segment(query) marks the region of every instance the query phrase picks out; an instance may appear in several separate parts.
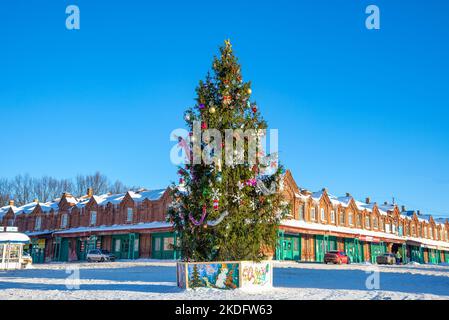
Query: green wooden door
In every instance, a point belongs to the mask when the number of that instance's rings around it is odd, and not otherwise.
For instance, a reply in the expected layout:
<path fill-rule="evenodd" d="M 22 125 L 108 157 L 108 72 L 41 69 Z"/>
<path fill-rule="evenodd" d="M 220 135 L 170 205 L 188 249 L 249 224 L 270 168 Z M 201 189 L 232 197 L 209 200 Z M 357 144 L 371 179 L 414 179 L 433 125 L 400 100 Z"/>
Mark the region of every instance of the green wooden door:
<path fill-rule="evenodd" d="M 280 230 L 278 230 L 278 236 L 276 248 L 275 257 L 276 260 L 280 260 L 280 261 L 284 260 L 283 253 L 283 245 L 284 235 L 284 231 Z"/>
<path fill-rule="evenodd" d="M 44 263 L 45 259 L 45 248 L 44 248 L 40 246 L 39 245 L 37 241 L 32 243 L 30 255 L 31 255 L 34 264 Z"/>
<path fill-rule="evenodd" d="M 327 242 L 327 248 L 326 252 L 334 250 L 337 250 L 337 238 L 333 236 L 329 236 Z"/>
<path fill-rule="evenodd" d="M 365 262 L 365 242 L 363 241 L 358 240 L 360 239 L 356 239 L 354 240 L 356 245 L 357 261 L 358 263 L 362 263 Z"/>
<path fill-rule="evenodd" d="M 356 239 L 346 238 L 344 242 L 345 244 L 345 251 L 349 258 L 351 263 L 360 263 L 364 262 L 364 258 L 363 243 L 360 243 L 359 239 Z"/>
<path fill-rule="evenodd" d="M 414 262 L 421 263 L 425 262 L 424 261 L 424 257 L 423 250 L 421 247 L 415 246 L 409 246 L 410 256 L 410 260 Z M 429 259 L 430 257 L 430 252 L 429 254 Z"/>
<path fill-rule="evenodd" d="M 359 239 L 354 239 L 346 238 L 344 241 L 345 247 L 345 251 L 351 262 L 359 262 L 359 252 L 358 245 L 355 241 Z"/>
<path fill-rule="evenodd" d="M 326 250 L 326 246 L 324 238 L 324 236 L 317 235 L 316 237 L 315 235 L 315 261 L 320 262 L 324 262 L 324 257 Z"/>
<path fill-rule="evenodd" d="M 175 241 L 175 234 L 170 232 L 165 233 L 158 233 L 152 234 L 152 251 L 151 255 L 153 259 L 175 259 L 177 255 L 174 249 Z"/>
<path fill-rule="evenodd" d="M 324 255 L 328 252 L 333 250 L 337 250 L 337 238 L 333 236 L 322 235 L 317 235 L 315 238 L 315 258 L 317 262 L 324 262 Z"/>
<path fill-rule="evenodd" d="M 429 259 L 429 263 L 433 264 L 437 264 L 438 262 L 437 254 L 437 250 L 433 249 L 428 249 Z"/>
<path fill-rule="evenodd" d="M 60 252 L 59 261 L 64 261 L 62 262 L 68 261 L 69 253 L 69 239 L 67 238 L 63 238 L 62 240 L 61 238 Z"/>
<path fill-rule="evenodd" d="M 301 238 L 299 235 L 293 237 L 293 260 L 297 261 L 301 260 Z"/>
<path fill-rule="evenodd" d="M 283 252 L 284 260 L 293 260 L 293 242 L 291 238 L 290 237 L 286 237 L 283 241 L 283 248 L 284 254 Z"/>
<path fill-rule="evenodd" d="M 84 261 L 86 260 L 87 252 L 86 243 L 87 241 L 79 239 L 77 239 L 76 243 L 76 247 L 77 257 L 79 261 Z"/>
<path fill-rule="evenodd" d="M 121 259 L 122 245 L 122 237 L 120 236 L 112 236 L 112 247 L 111 251 L 117 259 Z"/>
<path fill-rule="evenodd" d="M 112 235 L 112 247 L 111 251 L 117 259 L 135 259 L 139 258 L 139 245 L 140 247 L 139 238 L 139 234 L 129 233 L 131 234 L 119 235 Z"/>
<path fill-rule="evenodd" d="M 382 242 L 380 243 L 371 243 L 371 263 L 376 263 L 376 259 L 378 255 L 379 256 L 385 253 L 386 252 L 386 248 L 384 243 Z"/>

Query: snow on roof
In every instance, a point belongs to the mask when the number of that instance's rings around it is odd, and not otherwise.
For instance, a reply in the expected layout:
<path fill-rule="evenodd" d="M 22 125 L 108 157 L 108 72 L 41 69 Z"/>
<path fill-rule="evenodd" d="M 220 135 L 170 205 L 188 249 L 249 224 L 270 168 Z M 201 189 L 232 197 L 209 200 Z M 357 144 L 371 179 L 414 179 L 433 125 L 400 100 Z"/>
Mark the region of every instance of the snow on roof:
<path fill-rule="evenodd" d="M 323 196 L 324 192 L 325 191 L 320 190 L 322 191 L 313 192 L 311 195 L 312 200 L 316 202 L 320 201 L 322 196 Z"/>
<path fill-rule="evenodd" d="M 16 215 L 21 214 L 31 214 L 38 204 L 44 213 L 50 212 L 51 210 L 58 211 L 61 198 L 58 198 L 54 200 L 44 203 L 32 202 L 17 208 L 13 206 L 13 210 Z M 167 189 L 157 189 L 155 190 L 144 190 L 135 192 L 131 190 L 127 192 L 135 202 L 141 202 L 147 199 L 151 201 L 156 201 L 160 199 L 166 190 Z M 124 199 L 126 193 L 116 194 L 109 194 L 98 195 L 94 195 L 91 197 L 96 201 L 98 205 L 106 205 L 107 203 L 118 204 Z M 85 196 L 78 198 L 72 196 L 68 196 L 64 198 L 71 204 L 79 208 L 83 208 L 92 199 Z M 1 208 L 0 209 L 0 220 L 8 211 L 11 206 L 6 206 Z"/>
<path fill-rule="evenodd" d="M 30 241 L 30 239 L 26 234 L 15 232 L 0 232 L 0 243 L 10 242 L 17 243 L 26 243 Z"/>

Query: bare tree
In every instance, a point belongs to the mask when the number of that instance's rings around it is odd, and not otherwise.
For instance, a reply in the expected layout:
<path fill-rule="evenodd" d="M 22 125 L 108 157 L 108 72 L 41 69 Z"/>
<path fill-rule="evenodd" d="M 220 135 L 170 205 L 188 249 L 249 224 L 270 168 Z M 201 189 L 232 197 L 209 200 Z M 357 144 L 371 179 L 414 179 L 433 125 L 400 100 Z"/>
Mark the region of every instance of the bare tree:
<path fill-rule="evenodd" d="M 130 189 L 121 182 L 122 181 L 117 180 L 115 183 L 110 185 L 109 190 L 111 193 L 115 194 L 124 193 Z"/>
<path fill-rule="evenodd" d="M 96 174 L 90 175 L 77 175 L 74 190 L 75 194 L 82 195 L 86 194 L 87 188 L 92 188 L 95 195 L 96 194 L 103 194 L 108 192 L 110 186 L 108 178 L 104 175 L 99 172 L 94 173 Z"/>
<path fill-rule="evenodd" d="M 57 179 L 53 177 L 47 176 L 39 178 L 32 178 L 28 175 L 18 175 L 12 179 L 0 178 L 0 206 L 5 206 L 12 197 L 15 201 L 16 206 L 20 206 L 30 202 L 37 198 L 39 201 L 44 202 L 50 201 L 60 197 L 65 192 L 69 192 L 76 196 L 81 196 L 86 194 L 88 188 L 92 188 L 95 194 L 103 194 L 108 192 L 117 193 L 122 193 L 131 189 L 118 180 L 111 184 L 108 178 L 99 172 L 90 175 L 78 175 L 74 180 L 70 179 Z"/>
<path fill-rule="evenodd" d="M 5 178 L 0 178 L 0 207 L 3 206 L 7 205 L 12 196 L 11 192 L 12 192 L 11 184 L 9 180 Z"/>
<path fill-rule="evenodd" d="M 31 202 L 33 199 L 34 194 L 33 193 L 33 179 L 27 174 L 23 176 L 19 175 L 14 178 L 12 182 L 12 193 L 14 194 L 14 198 L 18 204 L 23 204 Z"/>

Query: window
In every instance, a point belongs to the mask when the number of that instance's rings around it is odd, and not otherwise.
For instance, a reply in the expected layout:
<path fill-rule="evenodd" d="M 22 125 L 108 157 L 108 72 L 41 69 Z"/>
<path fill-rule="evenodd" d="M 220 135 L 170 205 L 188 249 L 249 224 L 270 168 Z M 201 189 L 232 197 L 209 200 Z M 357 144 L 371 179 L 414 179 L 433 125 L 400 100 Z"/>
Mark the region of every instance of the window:
<path fill-rule="evenodd" d="M 67 214 L 63 214 L 61 218 L 61 228 L 66 228 L 67 226 L 68 216 Z"/>
<path fill-rule="evenodd" d="M 415 236 L 415 227 L 413 224 L 411 227 L 411 235 L 414 236 Z"/>
<path fill-rule="evenodd" d="M 431 228 L 429 226 L 429 235 L 430 239 L 433 239 L 433 232 Z"/>
<path fill-rule="evenodd" d="M 361 215 L 357 214 L 356 215 L 356 226 L 359 228 L 361 228 Z"/>
<path fill-rule="evenodd" d="M 96 223 L 97 216 L 97 212 L 95 211 L 91 211 L 90 216 L 90 225 L 95 225 Z"/>
<path fill-rule="evenodd" d="M 304 219 L 304 206 L 302 203 L 299 207 L 298 216 L 299 220 L 303 221 Z"/>
<path fill-rule="evenodd" d="M 420 225 L 418 225 L 418 232 L 417 236 L 420 237 L 422 237 L 422 230 Z"/>
<path fill-rule="evenodd" d="M 35 230 L 40 230 L 41 228 L 41 224 L 42 220 L 41 217 L 36 217 L 35 224 Z"/>
<path fill-rule="evenodd" d="M 378 219 L 375 215 L 373 218 L 373 228 L 376 228 L 377 230 L 378 226 Z"/>
<path fill-rule="evenodd" d="M 134 251 L 139 251 L 139 240 L 137 237 L 134 241 Z"/>
<path fill-rule="evenodd" d="M 371 225 L 370 227 L 370 218 L 371 217 L 367 216 L 365 218 L 365 228 L 370 229 Z"/>
<path fill-rule="evenodd" d="M 127 220 L 125 221 L 129 222 L 132 222 L 133 218 L 133 208 L 127 208 Z"/>
<path fill-rule="evenodd" d="M 12 219 L 8 219 L 7 224 L 7 226 L 14 226 L 14 220 Z"/>
<path fill-rule="evenodd" d="M 311 219 L 312 221 L 316 221 L 316 215 L 315 208 L 311 208 Z"/>
<path fill-rule="evenodd" d="M 325 209 L 323 208 L 321 208 L 321 221 L 326 221 L 325 213 Z"/>
<path fill-rule="evenodd" d="M 427 228 L 425 225 L 423 228 L 424 234 L 424 238 L 427 238 Z"/>
<path fill-rule="evenodd" d="M 173 250 L 174 244 L 174 238 L 172 237 L 166 237 L 168 238 L 164 238 L 163 246 L 163 250 L 166 251 L 168 251 Z"/>
<path fill-rule="evenodd" d="M 115 242 L 115 250 L 116 252 L 120 252 L 121 250 L 121 241 L 120 239 L 116 239 Z"/>
<path fill-rule="evenodd" d="M 386 233 L 390 233 L 391 232 L 390 225 L 389 223 L 385 223 L 385 231 Z"/>
<path fill-rule="evenodd" d="M 354 216 L 353 212 L 349 212 L 348 215 L 348 222 L 350 226 L 353 226 L 354 224 Z"/>
<path fill-rule="evenodd" d="M 392 226 L 392 233 L 395 234 L 396 232 L 396 230 L 397 228 L 395 223 L 393 223 Z"/>
<path fill-rule="evenodd" d="M 344 225 L 345 223 L 345 213 L 346 212 L 342 211 L 340 213 L 340 218 L 339 223 L 340 225 Z"/>
<path fill-rule="evenodd" d="M 161 249 L 161 239 L 160 237 L 156 237 L 155 240 L 155 246 L 154 250 L 156 251 L 160 251 Z"/>
<path fill-rule="evenodd" d="M 331 223 L 335 223 L 335 212 L 333 209 L 330 214 L 330 217 Z"/>

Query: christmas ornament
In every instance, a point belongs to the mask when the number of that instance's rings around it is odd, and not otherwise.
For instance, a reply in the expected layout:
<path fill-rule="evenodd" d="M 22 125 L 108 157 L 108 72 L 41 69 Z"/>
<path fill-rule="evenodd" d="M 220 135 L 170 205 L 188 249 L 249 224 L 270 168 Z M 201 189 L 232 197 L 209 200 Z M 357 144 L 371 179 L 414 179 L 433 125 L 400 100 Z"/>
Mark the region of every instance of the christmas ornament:
<path fill-rule="evenodd" d="M 257 110 L 257 105 L 253 105 L 252 108 L 253 113 L 256 113 L 258 109 Z"/>
<path fill-rule="evenodd" d="M 215 107 L 211 107 L 209 110 L 210 113 L 213 114 L 217 111 L 216 110 Z"/>
<path fill-rule="evenodd" d="M 214 227 L 221 223 L 224 219 L 229 214 L 228 211 L 224 211 L 226 212 L 223 212 L 217 220 L 212 221 L 208 221 L 206 225 Z"/>
<path fill-rule="evenodd" d="M 252 94 L 252 91 L 249 87 L 247 90 L 247 94 L 250 95 Z"/>
<path fill-rule="evenodd" d="M 252 210 L 255 210 L 256 208 L 256 204 L 254 200 L 251 200 L 250 202 L 250 206 Z"/>
<path fill-rule="evenodd" d="M 253 187 L 257 185 L 257 179 L 253 178 L 248 180 L 247 180 L 246 184 L 249 186 L 252 186 Z"/>
<path fill-rule="evenodd" d="M 225 105 L 229 105 L 231 104 L 231 100 L 232 100 L 231 96 L 227 95 L 223 96 L 223 102 Z"/>
<path fill-rule="evenodd" d="M 207 213 L 206 207 L 204 204 L 202 211 L 202 215 L 200 219 L 201 220 L 198 220 L 194 219 L 191 213 L 189 213 L 189 218 L 192 223 L 196 226 L 199 226 L 203 224 L 205 218 Z"/>
<path fill-rule="evenodd" d="M 213 200 L 213 206 L 214 210 L 218 210 L 219 206 L 219 200 Z"/>
<path fill-rule="evenodd" d="M 232 196 L 233 198 L 232 202 L 233 201 L 235 203 L 239 204 L 241 203 L 243 199 L 243 195 L 241 193 L 237 193 L 237 194 Z"/>
<path fill-rule="evenodd" d="M 207 129 L 207 125 L 206 122 L 202 122 L 201 125 L 201 129 L 203 129 L 203 130 Z"/>
<path fill-rule="evenodd" d="M 200 110 L 205 108 L 205 105 L 204 104 L 200 104 L 199 107 Z"/>
<path fill-rule="evenodd" d="M 219 199 L 221 196 L 221 194 L 218 188 L 217 189 L 213 188 L 211 189 L 212 195 L 212 199 L 215 200 L 219 200 Z"/>

